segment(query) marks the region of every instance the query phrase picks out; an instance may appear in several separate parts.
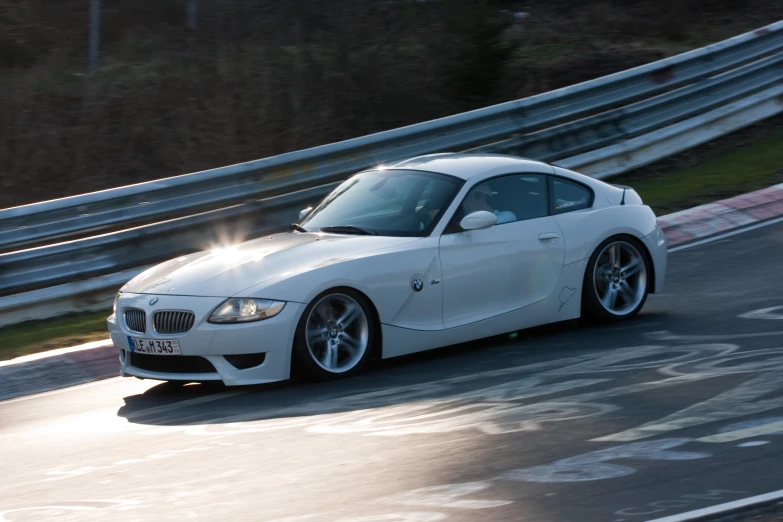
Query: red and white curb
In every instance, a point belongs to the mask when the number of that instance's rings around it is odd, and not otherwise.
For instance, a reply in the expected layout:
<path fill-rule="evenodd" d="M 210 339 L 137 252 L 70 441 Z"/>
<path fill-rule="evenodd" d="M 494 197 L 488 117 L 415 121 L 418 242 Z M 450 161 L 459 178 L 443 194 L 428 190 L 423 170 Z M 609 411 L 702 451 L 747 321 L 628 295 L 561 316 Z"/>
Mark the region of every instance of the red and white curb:
<path fill-rule="evenodd" d="M 709 507 L 669 516 L 647 521 L 648 522 L 693 522 L 712 519 L 719 517 L 732 515 L 737 512 L 774 503 L 783 499 L 783 489 L 769 493 L 755 496 Z"/>
<path fill-rule="evenodd" d="M 112 346 L 111 341 L 107 340 L 74 347 L 34 354 L 7 361 L 0 361 L 0 400 L 38 393 L 117 376 L 119 372 L 118 350 Z M 667 237 L 667 243 L 670 248 L 695 242 L 734 230 L 756 228 L 764 222 L 783 216 L 783 183 L 765 189 L 660 217 L 659 222 Z"/>
<path fill-rule="evenodd" d="M 659 217 L 659 222 L 666 235 L 668 247 L 672 247 L 699 239 L 755 224 L 764 221 L 783 215 L 783 183 L 763 189 L 713 203 L 703 205 L 664 216 Z"/>
<path fill-rule="evenodd" d="M 0 368 L 17 365 L 39 360 L 63 355 L 67 355 L 74 360 L 84 359 L 83 355 L 77 353 L 88 350 L 92 350 L 100 348 L 107 348 L 112 346 L 111 341 L 107 339 L 83 344 L 78 346 L 68 347 L 37 353 L 21 356 L 11 360 L 4 361 L 0 361 Z"/>

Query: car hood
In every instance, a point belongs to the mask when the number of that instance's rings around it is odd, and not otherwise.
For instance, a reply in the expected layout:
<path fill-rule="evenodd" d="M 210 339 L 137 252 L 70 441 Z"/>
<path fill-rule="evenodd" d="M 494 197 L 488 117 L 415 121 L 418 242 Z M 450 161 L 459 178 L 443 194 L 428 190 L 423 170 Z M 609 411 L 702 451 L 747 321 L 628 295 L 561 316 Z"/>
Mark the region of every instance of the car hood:
<path fill-rule="evenodd" d="M 244 290 L 274 278 L 288 275 L 354 258 L 372 251 L 384 249 L 420 239 L 412 237 L 367 236 L 339 234 L 295 233 L 287 232 L 252 240 L 234 246 L 195 253 L 179 257 L 155 266 L 138 275 L 121 288 L 121 292 L 212 297 L 228 297 L 236 295 Z"/>

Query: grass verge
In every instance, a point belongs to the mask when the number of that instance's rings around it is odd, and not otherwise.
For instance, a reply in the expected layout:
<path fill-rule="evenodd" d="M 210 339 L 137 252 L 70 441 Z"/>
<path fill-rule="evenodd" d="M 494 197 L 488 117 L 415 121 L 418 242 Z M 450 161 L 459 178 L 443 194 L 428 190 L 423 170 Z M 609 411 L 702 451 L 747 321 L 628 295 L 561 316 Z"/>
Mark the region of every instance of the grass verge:
<path fill-rule="evenodd" d="M 783 181 L 783 117 L 778 116 L 704 145 L 657 163 L 608 180 L 613 183 L 630 185 L 638 192 L 646 204 L 650 205 L 659 216 L 764 188 Z"/>
<path fill-rule="evenodd" d="M 21 356 L 53 349 L 67 347 L 108 338 L 106 319 L 112 312 L 106 311 L 70 315 L 52 319 L 29 321 L 0 328 L 0 360 L 8 360 Z"/>

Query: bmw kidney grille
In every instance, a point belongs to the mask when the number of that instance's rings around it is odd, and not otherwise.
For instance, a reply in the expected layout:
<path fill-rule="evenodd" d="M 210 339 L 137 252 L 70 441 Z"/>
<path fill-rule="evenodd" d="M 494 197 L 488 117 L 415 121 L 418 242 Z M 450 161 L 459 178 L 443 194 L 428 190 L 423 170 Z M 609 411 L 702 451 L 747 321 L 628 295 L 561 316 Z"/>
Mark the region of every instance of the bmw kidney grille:
<path fill-rule="evenodd" d="M 158 311 L 153 314 L 153 326 L 156 332 L 162 334 L 173 334 L 184 333 L 188 331 L 193 327 L 195 320 L 195 316 L 193 312 L 185 311 Z"/>
<path fill-rule="evenodd" d="M 143 310 L 135 308 L 129 308 L 124 311 L 125 322 L 129 330 L 140 333 L 146 333 L 146 316 Z"/>

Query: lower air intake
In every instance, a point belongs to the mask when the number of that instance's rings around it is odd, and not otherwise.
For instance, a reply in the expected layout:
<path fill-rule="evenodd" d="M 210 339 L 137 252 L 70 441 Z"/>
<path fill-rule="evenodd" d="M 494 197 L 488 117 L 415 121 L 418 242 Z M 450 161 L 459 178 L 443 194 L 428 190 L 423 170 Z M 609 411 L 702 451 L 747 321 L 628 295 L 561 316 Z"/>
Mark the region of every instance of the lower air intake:
<path fill-rule="evenodd" d="M 148 371 L 166 373 L 179 373 L 183 374 L 192 373 L 216 373 L 215 367 L 205 358 L 198 356 L 166 356 L 143 354 L 132 352 L 130 355 L 130 364 L 137 368 Z"/>
<path fill-rule="evenodd" d="M 236 368 L 241 370 L 250 368 L 261 365 L 265 360 L 265 353 L 260 353 L 243 354 L 233 355 L 224 355 L 224 358 L 232 365 Z"/>

